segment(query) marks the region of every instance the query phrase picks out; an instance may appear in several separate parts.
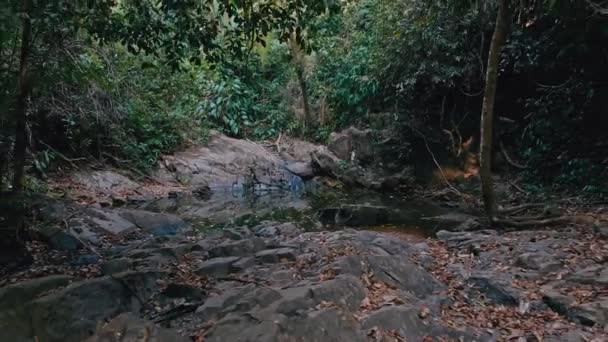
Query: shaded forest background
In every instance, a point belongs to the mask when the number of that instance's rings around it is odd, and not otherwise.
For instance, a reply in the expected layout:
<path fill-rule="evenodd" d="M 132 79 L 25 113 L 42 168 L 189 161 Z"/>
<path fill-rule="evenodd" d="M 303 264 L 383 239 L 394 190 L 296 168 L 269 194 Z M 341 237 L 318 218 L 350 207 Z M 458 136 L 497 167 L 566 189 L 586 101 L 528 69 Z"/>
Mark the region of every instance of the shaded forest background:
<path fill-rule="evenodd" d="M 204 140 L 210 128 L 220 130 L 230 136 L 272 140 L 287 133 L 325 143 L 331 132 L 353 125 L 382 131 L 398 141 L 400 163 L 417 163 L 427 143 L 445 163 L 462 164 L 462 149 L 477 152 L 486 60 L 497 10 L 495 2 L 358 0 L 337 2 L 301 1 L 99 1 L 91 2 L 12 0 L 0 10 L 0 176 L 4 188 L 9 187 L 15 163 L 23 159 L 26 169 L 25 188 L 43 190 L 45 174 L 80 163 L 95 161 L 133 167 L 145 173 L 154 167 L 161 155 Z M 523 1 L 512 13 L 510 35 L 501 54 L 496 102 L 494 152 L 498 171 L 515 170 L 525 177 L 525 191 L 563 190 L 602 197 L 608 193 L 608 21 L 601 4 L 583 0 L 549 1 Z M 25 143 L 24 158 L 19 157 L 19 136 Z M 25 70 L 22 46 L 28 46 Z M 24 101 L 24 115 L 20 115 L 20 99 Z M 32 29 L 28 38 L 24 33 L 27 24 Z"/>

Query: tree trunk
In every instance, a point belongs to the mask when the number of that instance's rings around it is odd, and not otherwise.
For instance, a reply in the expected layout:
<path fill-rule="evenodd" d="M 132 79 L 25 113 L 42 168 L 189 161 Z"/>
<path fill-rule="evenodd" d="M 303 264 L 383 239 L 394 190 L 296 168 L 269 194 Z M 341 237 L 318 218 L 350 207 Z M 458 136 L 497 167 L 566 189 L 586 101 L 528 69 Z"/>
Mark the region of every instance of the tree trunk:
<path fill-rule="evenodd" d="M 30 51 L 31 37 L 31 20 L 32 0 L 23 0 L 23 12 L 24 10 L 20 59 L 20 69 L 18 81 L 18 90 L 16 102 L 15 113 L 16 129 L 15 133 L 14 160 L 13 191 L 17 193 L 23 191 L 23 183 L 27 142 L 26 122 L 27 108 L 27 99 L 30 91 L 29 82 L 28 63 Z"/>
<path fill-rule="evenodd" d="M 486 213 L 491 222 L 496 219 L 497 207 L 492 178 L 492 170 L 493 121 L 495 100 L 501 49 L 505 43 L 509 28 L 509 17 L 508 0 L 499 0 L 499 5 L 495 28 L 490 46 L 486 71 L 485 86 L 482 108 L 481 119 L 480 163 L 480 172 L 482 196 Z"/>
<path fill-rule="evenodd" d="M 304 126 L 308 127 L 312 120 L 312 116 L 310 106 L 308 94 L 308 90 L 305 75 L 305 68 L 304 53 L 298 45 L 294 38 L 290 41 L 292 58 L 295 66 L 296 74 L 302 95 L 302 103 L 304 111 Z"/>
<path fill-rule="evenodd" d="M 304 74 L 304 69 L 302 65 L 297 65 L 297 75 L 299 84 L 301 89 L 303 106 L 304 110 L 304 120 L 305 128 L 309 126 L 312 120 L 312 118 L 309 101 L 307 85 Z"/>

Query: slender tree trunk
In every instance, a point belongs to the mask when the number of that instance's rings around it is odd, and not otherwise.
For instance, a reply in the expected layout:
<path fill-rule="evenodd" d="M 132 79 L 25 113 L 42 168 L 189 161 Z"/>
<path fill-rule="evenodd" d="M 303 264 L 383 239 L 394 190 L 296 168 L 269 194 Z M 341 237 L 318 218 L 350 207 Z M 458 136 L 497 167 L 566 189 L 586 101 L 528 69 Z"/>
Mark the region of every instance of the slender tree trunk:
<path fill-rule="evenodd" d="M 501 49 L 505 43 L 509 28 L 509 0 L 499 0 L 499 6 L 494 33 L 493 34 L 489 51 L 485 82 L 485 88 L 482 107 L 481 121 L 480 162 L 480 174 L 482 195 L 486 214 L 491 221 L 495 219 L 497 211 L 497 207 L 492 178 L 492 170 L 493 121 L 495 100 Z"/>
<path fill-rule="evenodd" d="M 305 126 L 307 127 L 311 124 L 312 116 L 309 101 L 307 85 L 306 80 L 304 74 L 304 69 L 302 65 L 297 65 L 297 75 L 299 84 L 301 89 L 303 106 L 304 108 L 304 118 Z"/>
<path fill-rule="evenodd" d="M 292 60 L 293 60 L 295 66 L 296 74 L 302 95 L 302 103 L 304 111 L 304 124 L 307 128 L 312 121 L 312 117 L 309 100 L 308 93 L 308 89 L 306 80 L 305 75 L 305 67 L 304 54 L 293 38 L 290 43 L 291 47 Z"/>
<path fill-rule="evenodd" d="M 21 45 L 20 62 L 20 69 L 18 81 L 18 90 L 15 111 L 16 129 L 15 134 L 14 157 L 14 167 L 13 190 L 18 193 L 23 190 L 23 183 L 27 142 L 26 122 L 27 108 L 27 100 L 30 90 L 29 83 L 28 62 L 30 53 L 31 35 L 31 20 L 32 0 L 23 0 L 23 10 L 24 12 Z"/>
<path fill-rule="evenodd" d="M 0 139 L 0 193 L 2 193 L 4 189 L 5 183 L 4 184 L 5 177 L 8 181 L 8 173 L 4 170 L 8 170 L 9 160 L 9 140 L 7 136 L 2 136 Z"/>

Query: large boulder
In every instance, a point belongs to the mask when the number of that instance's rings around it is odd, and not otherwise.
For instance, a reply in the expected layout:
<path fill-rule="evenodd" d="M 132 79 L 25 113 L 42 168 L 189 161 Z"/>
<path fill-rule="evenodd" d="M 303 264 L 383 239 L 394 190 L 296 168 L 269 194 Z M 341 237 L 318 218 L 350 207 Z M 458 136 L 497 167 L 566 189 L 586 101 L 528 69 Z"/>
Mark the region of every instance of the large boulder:
<path fill-rule="evenodd" d="M 330 135 L 328 147 L 330 151 L 334 153 L 339 158 L 343 160 L 356 161 L 365 163 L 371 161 L 374 155 L 373 148 L 373 139 L 371 130 L 361 130 L 351 127 L 339 133 L 333 133 Z"/>
<path fill-rule="evenodd" d="M 234 139 L 217 132 L 211 132 L 209 140 L 206 146 L 198 146 L 170 156 L 165 156 L 157 175 L 159 179 L 171 182 L 177 182 L 195 187 L 208 185 L 212 187 L 223 187 L 240 186 L 249 182 L 254 178 L 261 184 L 265 184 L 273 186 L 281 186 L 287 184 L 290 174 L 284 167 L 284 163 L 280 158 L 269 151 L 261 145 L 248 140 Z"/>
<path fill-rule="evenodd" d="M 98 278 L 77 282 L 57 291 L 46 294 L 49 290 L 55 290 L 68 284 L 69 277 L 59 276 L 49 277 L 27 282 L 10 287 L 5 294 L 9 294 L 13 297 L 6 298 L 8 304 L 17 300 L 12 309 L 3 310 L 0 314 L 2 324 L 7 326 L 0 329 L 0 341 L 31 341 L 35 335 L 39 341 L 52 342 L 73 342 L 81 341 L 94 333 L 99 322 L 110 319 L 123 312 L 140 310 L 144 303 L 160 290 L 157 282 L 164 279 L 164 273 L 148 271 L 150 272 L 127 272 L 107 277 Z"/>
<path fill-rule="evenodd" d="M 73 277 L 62 275 L 54 275 L 30 280 L 10 285 L 0 289 L 0 341 L 29 341 L 34 334 L 30 319 L 29 313 L 30 307 L 29 303 L 45 293 L 52 290 L 67 286 Z"/>
<path fill-rule="evenodd" d="M 109 277 L 104 277 L 74 284 L 67 288 L 36 300 L 29 305 L 29 311 L 32 327 L 33 336 L 37 336 L 40 341 L 59 342 L 80 341 L 93 333 L 99 321 L 112 318 L 118 314 L 129 310 L 131 306 L 131 294 L 127 288 L 118 281 Z"/>

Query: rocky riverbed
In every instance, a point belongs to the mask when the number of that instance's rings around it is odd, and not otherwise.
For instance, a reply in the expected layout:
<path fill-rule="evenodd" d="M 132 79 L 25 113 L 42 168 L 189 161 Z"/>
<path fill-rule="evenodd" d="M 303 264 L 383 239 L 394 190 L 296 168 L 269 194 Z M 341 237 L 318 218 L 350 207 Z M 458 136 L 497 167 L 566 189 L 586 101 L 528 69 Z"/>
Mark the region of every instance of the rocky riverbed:
<path fill-rule="evenodd" d="M 0 341 L 347 341 L 607 341 L 608 331 L 608 226 L 602 224 L 606 209 L 595 210 L 596 223 L 530 231 L 510 232 L 487 230 L 469 214 L 455 215 L 444 209 L 412 206 L 401 211 L 370 199 L 358 205 L 331 205 L 317 212 L 311 225 L 288 219 L 242 224 L 230 219 L 221 229 L 201 230 L 200 219 L 215 213 L 217 218 L 246 214 L 240 208 L 239 196 L 218 195 L 219 184 L 231 181 L 230 191 L 253 185 L 253 194 L 289 189 L 304 180 L 319 172 L 314 153 L 338 157 L 314 146 L 281 150 L 281 158 L 256 144 L 217 136 L 205 148 L 168 158 L 156 181 L 141 183 L 107 170 L 81 173 L 56 187 L 67 194 L 64 199 L 42 198 L 35 207 L 37 237 L 28 244 L 33 260 L 4 274 L 0 291 Z M 424 215 L 433 216 L 431 228 L 476 228 L 472 231 L 428 231 L 421 235 L 401 228 L 430 221 Z M 269 208 L 277 203 L 296 209 L 310 209 L 309 203 L 277 198 Z M 368 185 L 374 189 L 406 178 L 355 178 L 375 180 Z M 351 155 L 358 144 L 344 142 L 341 136 L 339 146 Z M 349 175 L 332 175 L 343 180 Z"/>

